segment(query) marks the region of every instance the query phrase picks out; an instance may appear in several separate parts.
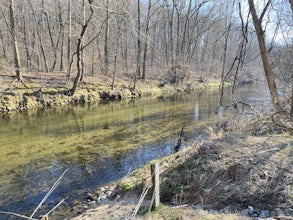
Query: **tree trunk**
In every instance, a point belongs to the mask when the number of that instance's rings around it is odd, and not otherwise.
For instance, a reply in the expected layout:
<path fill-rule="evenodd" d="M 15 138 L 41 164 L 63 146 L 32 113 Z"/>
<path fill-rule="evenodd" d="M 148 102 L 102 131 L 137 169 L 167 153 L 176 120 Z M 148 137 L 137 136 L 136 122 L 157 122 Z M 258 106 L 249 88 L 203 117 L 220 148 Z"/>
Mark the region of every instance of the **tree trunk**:
<path fill-rule="evenodd" d="M 253 0 L 248 0 L 249 6 L 250 8 L 253 21 L 256 32 L 260 50 L 263 66 L 265 73 L 265 75 L 268 85 L 273 106 L 274 106 L 275 109 L 278 109 L 278 92 L 277 90 L 273 72 L 272 69 L 271 62 L 269 56 L 268 51 L 265 44 L 265 39 L 264 32 L 261 25 L 262 21 L 262 17 L 265 13 L 267 8 L 266 6 L 264 10 L 261 17 L 259 19 L 257 15 L 257 14 Z M 267 7 L 269 3 L 270 4 L 271 0 L 269 0 L 267 4 Z"/>
<path fill-rule="evenodd" d="M 71 44 L 72 28 L 72 0 L 68 0 L 68 34 L 67 39 L 68 37 L 67 46 L 67 77 L 70 78 L 71 73 L 70 69 L 71 55 Z"/>
<path fill-rule="evenodd" d="M 83 49 L 82 44 L 83 39 L 89 24 L 93 16 L 93 9 L 92 4 L 93 0 L 88 0 L 90 8 L 90 14 L 88 18 L 83 25 L 82 28 L 80 35 L 77 42 L 76 58 L 77 60 L 77 74 L 74 80 L 73 85 L 69 92 L 69 95 L 73 96 L 80 82 L 82 76 L 81 65 L 81 53 Z"/>
<path fill-rule="evenodd" d="M 112 79 L 111 90 L 115 89 L 114 88 L 115 83 L 115 79 L 117 67 L 117 59 L 118 47 L 120 27 L 118 29 L 118 33 L 116 35 L 115 51 L 114 58 L 114 65 Z"/>
<path fill-rule="evenodd" d="M 291 96 L 292 94 L 291 101 L 291 106 L 290 119 L 292 123 L 293 121 L 293 85 L 292 87 L 292 92 Z"/>
<path fill-rule="evenodd" d="M 81 73 L 80 82 L 83 82 L 83 78 L 85 70 L 84 55 L 84 50 L 82 48 L 81 52 Z M 85 3 L 85 0 L 82 0 L 83 16 L 83 25 L 85 25 L 86 21 Z M 84 39 L 82 39 L 81 46 L 81 48 L 85 47 L 84 46 Z"/>
<path fill-rule="evenodd" d="M 150 13 L 152 5 L 152 4 L 151 0 L 149 0 L 147 16 L 145 31 L 145 35 L 146 39 L 145 40 L 143 56 L 142 69 L 142 80 L 145 81 L 146 79 L 146 62 L 148 47 L 149 30 L 149 26 L 151 13 Z"/>
<path fill-rule="evenodd" d="M 40 47 L 41 51 L 45 66 L 45 71 L 48 72 L 49 72 L 48 64 L 45 50 L 43 42 L 43 40 L 40 29 L 39 28 L 39 23 L 37 21 L 34 7 L 33 6 L 31 0 L 28 0 L 30 6 L 32 11 L 33 16 L 33 20 L 35 24 L 36 29 L 36 33 L 38 37 L 40 45 Z"/>
<path fill-rule="evenodd" d="M 8 62 L 8 60 L 5 47 L 4 38 L 2 34 L 2 32 L 0 29 L 0 38 L 2 45 L 3 55 L 6 61 Z"/>
<path fill-rule="evenodd" d="M 108 47 L 109 31 L 110 21 L 109 4 L 109 0 L 107 0 L 106 5 L 106 22 L 105 33 L 104 50 L 104 57 L 105 69 L 105 73 L 103 74 L 107 75 L 109 70 L 109 62 Z"/>
<path fill-rule="evenodd" d="M 53 63 L 51 69 L 50 67 L 50 72 L 52 72 L 55 68 L 57 61 L 57 47 L 55 45 L 54 38 L 53 40 L 53 35 L 50 24 L 50 19 L 47 12 L 45 11 L 44 6 L 44 0 L 42 2 L 42 14 L 45 16 L 46 20 L 47 27 L 49 35 L 51 45 L 53 52 Z M 56 45 L 58 45 L 58 40 L 59 42 L 61 32 L 59 31 L 62 29 L 59 29 L 58 37 Z"/>
<path fill-rule="evenodd" d="M 27 32 L 27 27 L 25 18 L 24 14 L 26 13 L 22 12 L 22 19 L 23 33 L 24 39 L 26 59 L 26 67 L 27 71 L 32 71 L 32 65 L 31 56 L 29 52 L 29 48 Z"/>
<path fill-rule="evenodd" d="M 293 85 L 290 86 L 292 86 L 292 93 L 291 102 L 291 106 L 290 119 L 292 123 L 293 121 Z M 292 16 L 293 14 L 293 0 L 289 0 L 291 6 Z M 293 131 L 291 131 L 291 135 L 293 135 Z M 293 84 L 293 82 L 291 83 Z"/>
<path fill-rule="evenodd" d="M 13 43 L 14 59 L 15 69 L 16 77 L 18 81 L 22 81 L 22 75 L 20 71 L 20 60 L 19 56 L 18 45 L 16 33 L 14 11 L 14 0 L 10 0 L 9 3 L 9 7 L 10 21 L 11 35 Z"/>
<path fill-rule="evenodd" d="M 59 0 L 58 13 L 58 19 L 60 27 L 61 38 L 60 53 L 60 71 L 63 72 L 64 68 L 63 60 L 64 48 L 64 25 L 62 17 L 61 0 Z"/>
<path fill-rule="evenodd" d="M 141 38 L 140 40 L 141 33 L 140 10 L 140 0 L 137 0 L 137 23 L 137 46 L 136 63 L 136 70 L 135 74 L 133 90 L 134 89 L 135 91 L 136 87 L 137 77 L 139 77 L 141 73 L 140 69 L 141 59 Z"/>

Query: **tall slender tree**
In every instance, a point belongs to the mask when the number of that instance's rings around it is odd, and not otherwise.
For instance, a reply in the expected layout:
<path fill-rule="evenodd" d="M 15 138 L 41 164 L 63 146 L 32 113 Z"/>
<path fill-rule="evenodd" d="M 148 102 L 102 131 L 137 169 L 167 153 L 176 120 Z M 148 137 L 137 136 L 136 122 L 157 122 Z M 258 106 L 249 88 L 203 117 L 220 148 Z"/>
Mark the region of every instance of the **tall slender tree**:
<path fill-rule="evenodd" d="M 110 23 L 110 19 L 109 4 L 109 0 L 106 0 L 106 7 L 105 5 L 106 13 L 106 24 L 105 31 L 104 48 L 104 60 L 105 68 L 104 72 L 105 70 L 105 75 L 108 75 L 109 67 L 109 52 L 108 45 L 109 35 Z"/>
<path fill-rule="evenodd" d="M 291 106 L 290 119 L 292 123 L 293 121 L 293 84 L 292 86 L 292 92 L 291 96 L 292 94 L 291 101 Z M 289 0 L 290 6 L 291 4 L 292 18 L 293 16 L 293 0 Z M 291 131 L 291 135 L 293 135 L 293 131 Z"/>
<path fill-rule="evenodd" d="M 15 8 L 14 4 L 14 0 L 9 0 L 9 4 L 10 30 L 13 43 L 14 61 L 15 71 L 17 80 L 20 81 L 22 81 L 22 75 L 20 71 L 20 61 L 19 54 L 17 37 L 17 33 L 15 25 L 15 21 L 14 8 Z"/>
<path fill-rule="evenodd" d="M 140 0 L 137 0 L 137 41 L 136 58 L 136 69 L 134 83 L 133 89 L 135 90 L 136 88 L 137 78 L 140 77 L 141 71 L 141 21 L 140 4 Z"/>
<path fill-rule="evenodd" d="M 68 37 L 67 44 L 67 77 L 69 78 L 71 73 L 69 72 L 71 72 L 70 68 L 71 56 L 71 49 L 72 33 L 72 0 L 68 0 L 68 22 L 67 20 L 68 24 L 68 34 L 67 39 Z"/>

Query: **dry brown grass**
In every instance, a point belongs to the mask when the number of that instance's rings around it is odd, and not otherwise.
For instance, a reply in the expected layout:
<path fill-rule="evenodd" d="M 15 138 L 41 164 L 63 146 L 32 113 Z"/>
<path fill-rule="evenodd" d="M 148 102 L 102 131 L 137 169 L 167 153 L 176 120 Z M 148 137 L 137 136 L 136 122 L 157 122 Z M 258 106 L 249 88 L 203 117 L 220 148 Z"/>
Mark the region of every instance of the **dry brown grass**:
<path fill-rule="evenodd" d="M 261 209 L 271 209 L 292 207 L 293 203 L 293 146 L 293 138 L 285 133 L 279 134 L 279 132 L 271 133 L 262 132 L 266 136 L 256 136 L 254 135 L 214 129 L 207 130 L 207 139 L 184 150 L 161 161 L 161 199 L 166 204 L 180 205 L 187 204 L 199 205 L 203 207 L 211 206 L 217 209 L 228 207 L 233 211 L 244 209 L 249 205 Z M 139 194 L 143 185 L 141 180 L 146 178 L 150 175 L 148 166 L 136 172 L 131 178 L 132 185 Z M 246 130 L 248 131 L 255 127 L 250 123 Z"/>

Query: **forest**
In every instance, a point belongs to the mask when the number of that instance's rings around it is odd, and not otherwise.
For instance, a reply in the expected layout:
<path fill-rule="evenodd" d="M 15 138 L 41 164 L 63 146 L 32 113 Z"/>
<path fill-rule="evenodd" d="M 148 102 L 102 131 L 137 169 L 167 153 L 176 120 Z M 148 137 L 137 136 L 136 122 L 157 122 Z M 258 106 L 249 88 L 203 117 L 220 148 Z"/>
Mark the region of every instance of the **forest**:
<path fill-rule="evenodd" d="M 211 78 L 216 78 L 224 82 L 235 82 L 240 78 L 248 80 L 261 78 L 264 74 L 261 56 L 263 49 L 268 55 L 268 63 L 272 70 L 269 74 L 274 76 L 278 82 L 278 88 L 282 94 L 291 95 L 292 79 L 292 10 L 292 1 L 282 0 L 256 1 L 200 0 L 151 0 L 147 1 L 139 0 L 135 1 L 127 0 L 115 1 L 111 0 L 95 1 L 91 0 L 63 1 L 26 0 L 24 1 L 10 0 L 1 2 L 0 36 L 1 40 L 1 68 L 14 69 L 16 77 L 20 80 L 25 72 L 34 72 L 44 78 L 48 72 L 67 73 L 63 76 L 74 81 L 70 94 L 74 94 L 77 85 L 82 81 L 84 75 L 96 76 L 103 75 L 113 79 L 113 84 L 116 77 L 127 77 L 134 81 L 134 87 L 137 80 L 144 81 L 148 78 L 155 78 L 166 79 L 173 84 L 186 79 L 199 79 L 205 81 Z M 259 50 L 258 36 L 263 36 L 264 48 Z M 254 13 L 260 29 L 253 27 Z M 276 95 L 273 84 L 269 89 Z M 252 5 L 256 10 L 251 10 Z"/>
<path fill-rule="evenodd" d="M 293 216 L 292 208 L 293 62 L 293 0 L 0 0 L 0 164 L 0 216 L 20 216 L 31 219 L 43 219 L 52 214 L 52 219 L 76 218 L 81 219 L 109 219 L 110 214 L 122 217 L 149 214 L 151 219 L 167 216 L 178 219 L 188 218 L 205 219 L 224 214 L 223 219 L 240 219 L 270 217 L 285 219 Z M 161 191 L 152 193 L 161 196 L 162 204 L 156 212 L 150 213 L 153 198 L 150 194 L 152 176 L 149 166 L 152 160 L 160 160 L 160 179 L 156 181 Z M 51 193 L 51 202 L 42 205 Z M 44 199 L 40 200 L 45 190 L 49 190 Z M 144 96 L 153 96 L 149 99 L 139 99 Z M 127 203 L 125 208 L 121 206 L 120 201 Z M 112 210 L 106 205 L 105 201 L 112 205 Z M 92 214 L 90 208 L 97 208 Z"/>

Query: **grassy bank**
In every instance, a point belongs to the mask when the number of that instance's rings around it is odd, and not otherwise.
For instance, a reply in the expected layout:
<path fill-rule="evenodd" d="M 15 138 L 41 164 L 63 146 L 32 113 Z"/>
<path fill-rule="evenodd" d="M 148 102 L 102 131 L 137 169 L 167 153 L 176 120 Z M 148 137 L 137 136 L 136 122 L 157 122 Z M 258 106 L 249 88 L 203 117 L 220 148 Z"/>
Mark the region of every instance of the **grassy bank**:
<path fill-rule="evenodd" d="M 67 90 L 72 87 L 72 82 L 67 82 L 65 75 L 60 73 L 44 73 L 43 77 L 40 77 L 40 74 L 29 73 L 25 74 L 23 83 L 14 81 L 14 76 L 9 74 L 0 77 L 1 88 L 0 89 L 0 112 L 20 111 L 43 107 L 57 107 L 72 104 L 91 103 L 98 102 L 101 100 L 110 100 L 125 99 L 149 96 L 156 96 L 164 94 L 171 94 L 177 92 L 190 91 L 212 87 L 218 87 L 220 83 L 215 80 L 207 82 L 199 82 L 198 80 L 186 81 L 174 85 L 162 80 L 154 79 L 143 82 L 138 81 L 135 91 L 133 88 L 133 80 L 130 78 L 117 78 L 114 88 L 111 89 L 112 80 L 109 77 L 101 76 L 92 77 L 88 76 L 84 78 L 84 82 L 80 83 L 76 93 L 72 96 L 67 95 Z"/>
<path fill-rule="evenodd" d="M 202 134 L 201 139 L 182 151 L 159 160 L 161 168 L 160 181 L 162 206 L 154 212 L 148 212 L 151 199 L 149 192 L 144 201 L 139 203 L 139 197 L 150 181 L 150 164 L 138 169 L 122 180 L 116 186 L 114 200 L 104 204 L 97 205 L 95 199 L 97 195 L 92 196 L 89 202 L 93 207 L 75 219 L 94 219 L 99 215 L 101 220 L 105 216 L 112 216 L 112 219 L 120 219 L 132 213 L 140 205 L 136 219 L 241 219 L 272 216 L 278 219 L 292 219 L 293 191 L 293 176 L 292 172 L 293 164 L 292 158 L 293 154 L 293 137 L 281 131 L 270 122 L 267 117 L 248 121 L 233 120 L 228 122 L 230 129 L 207 128 L 206 134 Z"/>

